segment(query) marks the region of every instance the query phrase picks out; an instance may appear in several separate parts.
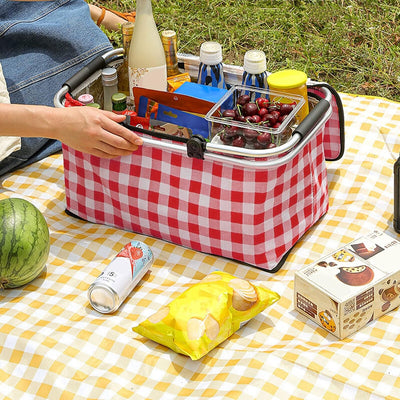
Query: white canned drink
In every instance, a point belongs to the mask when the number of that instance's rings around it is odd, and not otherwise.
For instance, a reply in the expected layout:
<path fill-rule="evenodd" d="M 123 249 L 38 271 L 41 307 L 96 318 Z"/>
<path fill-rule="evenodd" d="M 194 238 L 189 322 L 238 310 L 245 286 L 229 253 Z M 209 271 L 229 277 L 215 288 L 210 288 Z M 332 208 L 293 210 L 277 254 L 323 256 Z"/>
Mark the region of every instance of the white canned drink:
<path fill-rule="evenodd" d="M 122 303 L 150 268 L 153 260 L 153 254 L 151 250 L 145 243 L 138 241 L 132 241 L 124 246 L 124 247 L 90 286 L 88 292 L 89 302 L 96 311 L 103 313 L 111 313 L 117 310 Z"/>

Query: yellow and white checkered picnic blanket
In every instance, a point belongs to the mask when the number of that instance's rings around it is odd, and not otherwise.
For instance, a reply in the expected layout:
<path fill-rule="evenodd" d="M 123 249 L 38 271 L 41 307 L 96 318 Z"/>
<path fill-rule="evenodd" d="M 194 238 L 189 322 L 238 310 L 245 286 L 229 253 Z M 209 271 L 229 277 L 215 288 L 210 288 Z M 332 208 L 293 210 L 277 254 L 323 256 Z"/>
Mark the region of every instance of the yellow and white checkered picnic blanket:
<path fill-rule="evenodd" d="M 400 360 L 399 356 L 400 313 L 395 309 L 341 342 L 293 309 L 293 277 L 296 270 L 370 230 L 379 229 L 397 237 L 392 227 L 393 207 L 393 164 L 400 151 L 400 104 L 377 98 L 359 97 L 341 94 L 344 105 L 346 125 L 346 152 L 341 160 L 328 163 L 330 210 L 297 244 L 281 270 L 272 274 L 225 259 L 200 253 L 152 238 L 75 219 L 65 214 L 62 156 L 57 155 L 0 179 L 0 199 L 15 196 L 29 200 L 42 211 L 48 223 L 51 237 L 51 249 L 45 274 L 24 287 L 0 292 L 0 399 L 48 399 L 52 400 L 89 399 L 197 399 L 202 398 L 243 400 L 258 399 L 400 399 Z M 268 287 L 281 295 L 281 299 L 252 320 L 229 339 L 197 362 L 133 333 L 132 328 L 193 283 L 217 269 L 257 282 L 267 281 Z M 114 315 L 102 315 L 92 309 L 87 300 L 87 288 L 121 248 L 132 239 L 142 240 L 152 248 L 155 258 L 151 270 Z"/>

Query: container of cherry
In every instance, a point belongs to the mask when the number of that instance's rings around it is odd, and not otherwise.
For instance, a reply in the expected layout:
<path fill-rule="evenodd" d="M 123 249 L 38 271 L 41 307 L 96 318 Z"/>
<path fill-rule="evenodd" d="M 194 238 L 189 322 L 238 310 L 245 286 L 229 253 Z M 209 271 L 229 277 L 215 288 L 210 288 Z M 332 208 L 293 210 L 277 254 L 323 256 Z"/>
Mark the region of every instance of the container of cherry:
<path fill-rule="evenodd" d="M 305 103 L 305 99 L 298 95 L 290 95 L 286 93 L 253 87 L 236 85 L 231 87 L 228 91 L 210 110 L 205 117 L 209 125 L 209 138 L 212 143 L 251 149 L 272 149 L 282 145 L 290 139 L 293 131 L 298 124 L 298 115 Z"/>

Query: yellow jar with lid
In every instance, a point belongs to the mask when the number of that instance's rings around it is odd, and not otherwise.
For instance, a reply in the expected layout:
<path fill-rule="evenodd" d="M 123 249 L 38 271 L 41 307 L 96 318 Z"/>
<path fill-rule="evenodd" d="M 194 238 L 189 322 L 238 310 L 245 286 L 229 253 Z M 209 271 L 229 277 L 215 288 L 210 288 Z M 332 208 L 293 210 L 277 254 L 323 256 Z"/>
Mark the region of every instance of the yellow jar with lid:
<path fill-rule="evenodd" d="M 267 78 L 268 86 L 271 91 L 275 90 L 281 92 L 292 94 L 301 95 L 305 99 L 305 103 L 298 113 L 299 123 L 308 115 L 309 111 L 307 89 L 306 83 L 307 79 L 307 75 L 303 72 L 297 70 L 287 69 L 270 74 Z"/>

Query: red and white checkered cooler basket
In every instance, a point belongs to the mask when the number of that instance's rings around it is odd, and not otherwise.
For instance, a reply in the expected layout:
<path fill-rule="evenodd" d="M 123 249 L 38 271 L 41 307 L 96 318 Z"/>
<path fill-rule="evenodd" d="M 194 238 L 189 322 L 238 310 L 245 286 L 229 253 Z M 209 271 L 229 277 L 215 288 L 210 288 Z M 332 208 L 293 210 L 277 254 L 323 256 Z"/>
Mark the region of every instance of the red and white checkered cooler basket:
<path fill-rule="evenodd" d="M 158 238 L 199 251 L 229 258 L 270 271 L 278 270 L 289 251 L 298 240 L 328 209 L 328 191 L 325 159 L 327 150 L 331 159 L 340 157 L 343 150 L 342 119 L 336 97 L 322 87 L 317 86 L 312 91 L 319 96 L 329 98 L 328 106 L 310 131 L 285 153 L 260 159 L 238 158 L 212 151 L 212 144 L 208 145 L 203 159 L 187 157 L 186 145 L 180 143 L 143 137 L 144 145 L 131 155 L 112 159 L 103 159 L 63 146 L 67 211 L 88 221 L 108 225 Z"/>

